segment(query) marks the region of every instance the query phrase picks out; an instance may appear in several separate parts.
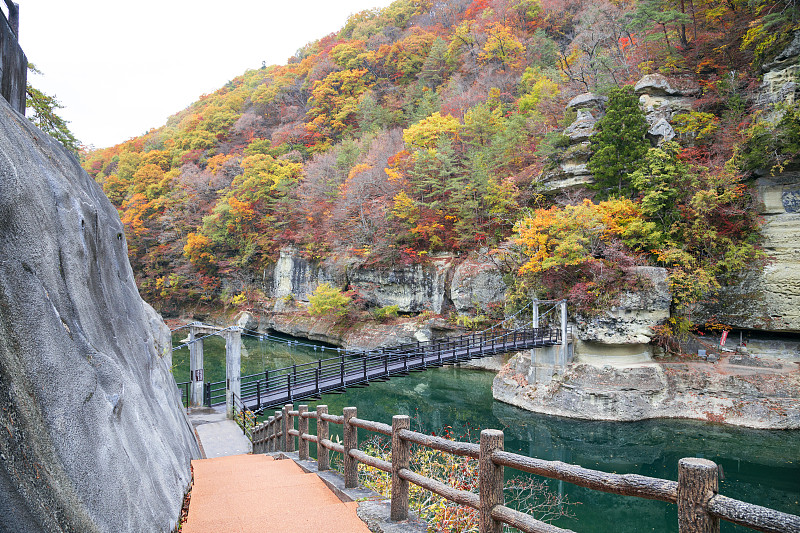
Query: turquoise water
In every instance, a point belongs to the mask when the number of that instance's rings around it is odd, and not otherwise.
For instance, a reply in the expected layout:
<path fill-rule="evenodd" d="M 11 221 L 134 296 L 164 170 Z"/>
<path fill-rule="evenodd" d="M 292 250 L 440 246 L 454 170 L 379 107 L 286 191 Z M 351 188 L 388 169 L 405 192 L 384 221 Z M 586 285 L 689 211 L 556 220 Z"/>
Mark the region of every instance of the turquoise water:
<path fill-rule="evenodd" d="M 592 422 L 538 415 L 492 400 L 491 391 L 492 373 L 449 367 L 445 367 L 373 384 L 366 388 L 349 390 L 344 394 L 326 394 L 319 404 L 328 404 L 331 414 L 340 414 L 344 406 L 357 406 L 359 418 L 389 423 L 394 413 L 412 416 L 412 429 L 439 434 L 448 425 L 456 436 L 470 434 L 476 442 L 481 428 L 495 428 L 505 431 L 505 450 L 549 460 L 558 460 L 608 472 L 631 473 L 676 480 L 678 460 L 683 457 L 705 457 L 723 466 L 724 476 L 719 490 L 724 495 L 794 514 L 800 515 L 800 431 L 774 431 L 752 430 L 696 421 L 658 420 L 629 423 Z M 548 479 L 551 490 L 567 496 L 573 518 L 561 518 L 553 524 L 580 532 L 677 532 L 677 513 L 674 505 L 636 498 L 605 494 Z M 332 355 L 303 348 L 289 348 L 244 340 L 249 354 L 243 361 L 244 372 L 259 372 L 258 365 L 286 366 L 286 361 L 302 362 Z M 222 375 L 208 379 L 224 379 L 224 343 L 220 342 L 221 351 L 206 345 L 207 375 L 214 369 Z M 750 531 L 723 522 L 722 531 Z M 176 378 L 189 372 L 176 366 Z M 174 359 L 177 366 L 182 359 L 176 351 Z"/>

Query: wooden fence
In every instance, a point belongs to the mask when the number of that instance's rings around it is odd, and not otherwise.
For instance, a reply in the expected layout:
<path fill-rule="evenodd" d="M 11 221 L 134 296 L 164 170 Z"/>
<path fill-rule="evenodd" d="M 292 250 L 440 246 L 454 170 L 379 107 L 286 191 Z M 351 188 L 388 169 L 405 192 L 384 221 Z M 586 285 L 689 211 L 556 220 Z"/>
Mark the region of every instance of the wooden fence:
<path fill-rule="evenodd" d="M 479 510 L 480 533 L 501 533 L 504 523 L 527 533 L 572 533 L 505 506 L 503 492 L 504 466 L 604 492 L 662 501 L 677 504 L 679 533 L 718 533 L 721 519 L 759 531 L 800 533 L 800 517 L 723 496 L 718 493 L 718 466 L 712 461 L 696 458 L 683 458 L 678 463 L 678 482 L 632 474 L 613 474 L 555 461 L 546 461 L 503 451 L 503 431 L 489 429 L 481 431 L 479 444 L 459 442 L 411 431 L 409 416 L 394 415 L 391 425 L 359 419 L 355 407 L 345 407 L 341 416 L 330 415 L 326 405 L 319 405 L 315 411 L 309 411 L 307 405 L 300 405 L 296 411 L 291 403 L 257 426 L 252 431 L 253 453 L 283 451 L 294 452 L 297 437 L 299 459 L 309 459 L 309 441 L 317 444 L 317 462 L 319 471 L 330 469 L 330 451 L 343 454 L 345 488 L 354 488 L 357 484 L 357 464 L 361 463 L 391 473 L 391 519 L 396 521 L 408 519 L 409 482 L 457 503 Z M 411 443 L 452 454 L 479 459 L 479 494 L 456 489 L 439 481 L 417 474 L 409 469 Z M 391 437 L 391 461 L 385 461 L 358 450 L 357 427 Z M 343 443 L 338 445 L 329 439 L 329 423 L 343 424 Z M 317 419 L 317 436 L 309 433 L 309 418 Z"/>

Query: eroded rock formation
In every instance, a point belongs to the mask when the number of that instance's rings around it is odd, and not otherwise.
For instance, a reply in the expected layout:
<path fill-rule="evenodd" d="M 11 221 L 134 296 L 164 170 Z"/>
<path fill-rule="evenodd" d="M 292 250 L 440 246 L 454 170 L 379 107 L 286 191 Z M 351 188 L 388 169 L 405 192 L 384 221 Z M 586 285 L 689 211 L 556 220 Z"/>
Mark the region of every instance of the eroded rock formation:
<path fill-rule="evenodd" d="M 746 366 L 732 356 L 718 363 L 644 363 L 621 365 L 574 364 L 548 383 L 529 382 L 530 353 L 516 355 L 496 377 L 493 384 L 493 394 L 496 399 L 531 411 L 575 418 L 598 420 L 629 421 L 653 418 L 693 418 L 758 428 L 781 429 L 800 429 L 800 375 L 791 364 L 777 362 L 766 372 L 764 368 Z"/>
<path fill-rule="evenodd" d="M 0 408 L 0 531 L 27 532 L 53 531 L 108 532 L 170 531 L 176 526 L 185 490 L 190 480 L 190 459 L 199 455 L 193 432 L 185 417 L 170 369 L 168 331 L 153 310 L 139 298 L 127 256 L 127 248 L 118 214 L 99 187 L 81 168 L 74 157 L 0 100 Z"/>

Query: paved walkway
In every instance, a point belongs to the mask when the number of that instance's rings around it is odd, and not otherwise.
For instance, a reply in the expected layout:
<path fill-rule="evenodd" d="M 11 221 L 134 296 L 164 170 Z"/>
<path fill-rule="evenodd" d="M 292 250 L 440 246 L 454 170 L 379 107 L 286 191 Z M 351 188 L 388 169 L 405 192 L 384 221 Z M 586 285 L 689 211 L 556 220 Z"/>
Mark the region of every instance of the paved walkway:
<path fill-rule="evenodd" d="M 263 532 L 286 533 L 303 532 L 326 533 L 369 533 L 369 529 L 356 515 L 357 502 L 342 503 L 315 473 L 306 473 L 292 460 L 277 460 L 265 455 L 236 455 L 232 456 L 192 461 L 194 479 L 187 520 L 181 529 L 182 533 L 238 533 Z"/>
<path fill-rule="evenodd" d="M 188 417 L 196 432 L 204 458 L 212 458 L 251 453 L 252 445 L 240 428 L 235 422 L 226 418 L 225 407 L 220 408 L 193 408 L 188 411 Z"/>

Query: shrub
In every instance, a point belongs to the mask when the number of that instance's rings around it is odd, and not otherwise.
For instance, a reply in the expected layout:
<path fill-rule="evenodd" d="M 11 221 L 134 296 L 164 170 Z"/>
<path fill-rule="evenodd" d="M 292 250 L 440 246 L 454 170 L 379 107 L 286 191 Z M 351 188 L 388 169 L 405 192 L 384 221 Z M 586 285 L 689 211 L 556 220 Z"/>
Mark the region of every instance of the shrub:
<path fill-rule="evenodd" d="M 332 315 L 336 317 L 344 316 L 347 312 L 347 307 L 350 302 L 351 298 L 343 293 L 339 288 L 331 286 L 328 282 L 319 286 L 309 298 L 310 304 L 309 312 L 313 315 L 321 316 L 324 315 Z"/>
<path fill-rule="evenodd" d="M 398 316 L 399 308 L 396 304 L 375 309 L 373 314 L 376 319 L 380 321 L 385 321 L 391 318 L 395 318 Z"/>

